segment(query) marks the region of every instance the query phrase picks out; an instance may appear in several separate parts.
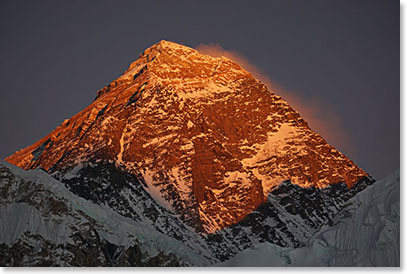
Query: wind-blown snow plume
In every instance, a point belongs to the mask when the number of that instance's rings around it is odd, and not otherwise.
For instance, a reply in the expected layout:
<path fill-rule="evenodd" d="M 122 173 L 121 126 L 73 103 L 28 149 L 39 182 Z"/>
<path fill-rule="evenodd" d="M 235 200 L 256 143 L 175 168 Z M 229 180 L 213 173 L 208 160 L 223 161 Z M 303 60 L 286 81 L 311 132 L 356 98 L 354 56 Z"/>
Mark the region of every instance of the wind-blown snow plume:
<path fill-rule="evenodd" d="M 340 116 L 334 112 L 334 107 L 322 99 L 316 96 L 310 97 L 306 97 L 282 87 L 276 83 L 260 69 L 239 52 L 235 50 L 227 50 L 217 43 L 212 43 L 208 44 L 200 44 L 195 48 L 200 52 L 215 57 L 224 56 L 232 60 L 237 63 L 243 68 L 251 73 L 255 77 L 261 81 L 266 85 L 268 89 L 280 96 L 285 100 L 296 110 L 302 115 L 312 129 L 322 135 L 328 142 L 347 154 L 351 154 L 354 158 L 357 153 L 356 149 L 351 140 L 350 136 L 344 127 L 343 122 Z"/>

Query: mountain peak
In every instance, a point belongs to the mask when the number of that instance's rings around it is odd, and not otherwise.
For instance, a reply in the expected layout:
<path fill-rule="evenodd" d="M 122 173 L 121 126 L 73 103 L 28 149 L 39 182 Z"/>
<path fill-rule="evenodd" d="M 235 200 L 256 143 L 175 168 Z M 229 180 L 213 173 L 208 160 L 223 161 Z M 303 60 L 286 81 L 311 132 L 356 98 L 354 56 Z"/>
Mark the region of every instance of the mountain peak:
<path fill-rule="evenodd" d="M 160 41 L 150 47 L 149 49 L 157 47 L 165 48 L 180 49 L 186 50 L 189 49 L 193 49 L 189 47 L 175 42 L 164 40 L 160 40 Z"/>
<path fill-rule="evenodd" d="M 284 101 L 237 64 L 224 57 L 215 58 L 202 54 L 191 48 L 163 40 L 144 51 L 123 74 L 98 92 L 97 99 L 82 111 L 63 123 L 47 136 L 34 144 L 8 157 L 7 161 L 26 169 L 41 167 L 51 173 L 71 174 L 83 164 L 107 162 L 140 178 L 149 194 L 171 211 L 183 215 L 185 219 L 209 232 L 213 232 L 223 227 L 236 223 L 264 202 L 270 192 L 281 183 L 288 180 L 301 187 L 325 188 L 333 184 L 346 183 L 349 188 L 369 175 L 330 145 L 319 135 L 311 130 L 301 116 Z"/>
<path fill-rule="evenodd" d="M 174 89 L 193 89 L 197 88 L 201 89 L 212 90 L 209 86 L 216 86 L 220 89 L 224 89 L 226 85 L 230 85 L 244 78 L 251 77 L 250 73 L 241 68 L 238 64 L 225 57 L 213 57 L 203 54 L 192 48 L 175 43 L 163 40 L 144 50 L 138 59 L 131 63 L 129 67 L 125 72 L 106 87 L 98 92 L 97 98 L 104 94 L 114 86 L 131 83 L 143 73 L 149 85 L 170 87 Z M 206 92 L 194 95 L 201 96 L 211 96 Z"/>

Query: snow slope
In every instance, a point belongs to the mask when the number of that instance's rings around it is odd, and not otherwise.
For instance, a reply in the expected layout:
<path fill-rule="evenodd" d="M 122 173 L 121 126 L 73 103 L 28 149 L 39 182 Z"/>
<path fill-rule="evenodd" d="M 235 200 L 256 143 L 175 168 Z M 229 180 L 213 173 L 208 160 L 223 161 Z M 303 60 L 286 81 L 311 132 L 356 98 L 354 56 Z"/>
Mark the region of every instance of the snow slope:
<path fill-rule="evenodd" d="M 325 226 L 311 238 L 307 246 L 300 248 L 285 248 L 268 243 L 258 244 L 255 248 L 246 249 L 230 260 L 219 265 L 222 266 L 367 266 L 400 266 L 400 171 L 396 172 L 370 186 L 352 198 L 354 210 L 351 216 L 343 219 L 333 227 Z"/>
<path fill-rule="evenodd" d="M 135 246 L 140 250 L 142 258 L 146 261 L 162 254 L 173 258 L 175 256 L 180 265 L 193 265 L 200 266 L 209 265 L 208 261 L 183 244 L 143 224 L 118 214 L 108 207 L 97 205 L 73 194 L 67 188 L 44 172 L 40 170 L 34 170 L 26 171 L 0 160 L 0 191 L 1 195 L 0 204 L 0 254 L 18 252 L 20 256 L 14 255 L 9 256 L 10 261 L 2 262 L 6 265 L 16 265 L 15 261 L 21 259 L 18 263 L 25 266 L 47 264 L 45 260 L 49 259 L 52 266 L 72 265 L 73 258 L 78 256 L 82 250 L 75 250 L 71 253 L 68 245 L 77 246 L 84 242 L 88 245 L 93 245 L 92 239 L 96 239 L 96 248 L 102 250 L 114 247 L 118 250 L 127 250 Z M 21 243 L 38 253 L 38 257 L 21 247 Z M 112 265 L 102 259 L 97 262 L 107 265 Z M 88 238 L 87 233 L 93 234 Z M 44 248 L 46 254 L 41 253 Z M 6 260 L 7 254 L 2 259 Z M 90 258 L 93 254 L 87 254 Z M 79 234 L 80 241 L 77 240 Z"/>

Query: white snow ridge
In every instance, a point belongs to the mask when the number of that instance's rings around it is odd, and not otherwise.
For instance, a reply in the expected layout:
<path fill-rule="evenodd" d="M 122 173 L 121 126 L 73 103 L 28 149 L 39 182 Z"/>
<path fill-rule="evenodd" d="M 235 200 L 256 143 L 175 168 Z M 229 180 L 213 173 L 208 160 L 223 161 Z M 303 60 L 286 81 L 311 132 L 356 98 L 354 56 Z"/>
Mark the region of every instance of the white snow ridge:
<path fill-rule="evenodd" d="M 152 229 L 144 224 L 118 214 L 106 206 L 100 206 L 77 196 L 70 192 L 67 188 L 44 172 L 39 170 L 26 171 L 0 160 L 0 193 L 7 193 L 6 197 L 1 197 L 0 206 L 0 255 L 0 266 L 34 266 L 38 265 L 61 266 L 132 266 L 136 261 L 128 261 L 124 262 L 116 261 L 109 256 L 130 256 L 129 251 L 136 247 L 142 255 L 142 263 L 149 264 L 148 260 L 162 256 L 171 262 L 178 261 L 175 265 L 188 266 L 205 266 L 210 263 L 195 251 L 190 249 L 184 244 L 164 234 Z M 80 250 L 84 250 L 81 246 L 84 242 L 92 247 L 88 248 L 89 255 L 84 255 Z M 21 258 L 9 255 L 8 252 L 17 252 L 21 254 Z M 81 254 L 87 262 L 81 262 L 77 254 Z M 116 249 L 112 254 L 104 248 Z M 25 254 L 30 247 L 32 252 Z M 30 190 L 23 189 L 28 185 Z M 47 255 L 41 253 L 42 248 Z"/>

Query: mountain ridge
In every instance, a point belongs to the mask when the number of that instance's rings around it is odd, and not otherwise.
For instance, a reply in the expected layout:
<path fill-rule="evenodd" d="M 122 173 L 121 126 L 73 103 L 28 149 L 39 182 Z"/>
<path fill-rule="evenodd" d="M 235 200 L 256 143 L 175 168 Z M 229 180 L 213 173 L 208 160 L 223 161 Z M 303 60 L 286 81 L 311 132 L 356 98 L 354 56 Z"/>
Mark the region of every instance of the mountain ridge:
<path fill-rule="evenodd" d="M 345 184 L 334 188 L 330 187 L 316 191 L 311 189 L 303 189 L 287 181 L 269 195 L 269 202 L 258 208 L 238 224 L 220 230 L 213 234 L 195 233 L 189 228 L 178 224 L 176 219 L 171 220 L 171 214 L 157 204 L 153 205 L 154 199 L 148 196 L 144 202 L 131 200 L 135 203 L 120 209 L 120 203 L 113 204 L 101 194 L 88 198 L 82 188 L 77 196 L 76 188 L 66 188 L 63 182 L 57 181 L 40 168 L 26 171 L 0 160 L 0 218 L 5 220 L 0 227 L 0 251 L 3 255 L 0 259 L 0 265 L 10 266 L 208 266 L 227 260 L 245 250 L 264 242 L 287 248 L 301 248 L 306 246 L 311 236 L 320 230 L 320 225 L 331 226 L 336 224 L 345 217 L 351 215 L 358 204 L 350 201 L 373 182 L 368 181 L 359 183 L 349 193 Z M 113 190 L 120 188 L 112 178 L 102 173 L 105 182 L 111 182 L 112 189 L 107 188 L 108 197 L 119 198 Z M 86 174 L 75 178 L 84 181 L 89 181 L 91 172 L 85 169 L 80 169 Z M 142 187 L 139 192 L 133 192 L 139 199 L 144 196 Z M 132 208 L 143 215 L 137 216 L 128 213 Z M 120 182 L 127 184 L 132 181 L 127 179 Z M 97 197 L 103 198 L 101 202 L 95 201 Z M 101 171 L 100 167 L 96 167 L 97 173 Z M 103 186 L 103 181 L 97 181 Z"/>
<path fill-rule="evenodd" d="M 202 266 L 209 265 L 208 261 L 203 254 L 199 255 L 185 244 L 180 242 L 169 236 L 152 229 L 144 223 L 135 221 L 117 213 L 110 208 L 103 205 L 98 205 L 71 192 L 62 184 L 40 169 L 26 171 L 0 160 L 0 221 L 0 266 L 189 266 L 193 265 Z"/>
<path fill-rule="evenodd" d="M 243 266 L 247 267 L 251 266 L 264 267 L 270 266 L 315 267 L 353 267 L 391 267 L 400 267 L 400 170 L 397 170 L 359 193 L 350 199 L 351 205 L 351 214 L 342 218 L 335 225 L 324 225 L 310 238 L 305 246 L 299 248 L 283 247 L 266 242 L 258 244 L 245 250 L 229 260 L 216 266 Z"/>

